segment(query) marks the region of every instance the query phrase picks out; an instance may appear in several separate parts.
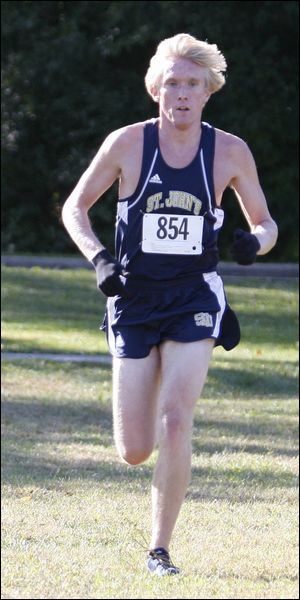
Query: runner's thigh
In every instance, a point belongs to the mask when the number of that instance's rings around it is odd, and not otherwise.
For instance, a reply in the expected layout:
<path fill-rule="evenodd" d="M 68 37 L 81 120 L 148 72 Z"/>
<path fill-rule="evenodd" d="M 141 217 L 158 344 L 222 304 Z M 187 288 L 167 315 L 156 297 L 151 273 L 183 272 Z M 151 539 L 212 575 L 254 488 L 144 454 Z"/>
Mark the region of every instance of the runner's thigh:
<path fill-rule="evenodd" d="M 157 347 L 153 347 L 149 355 L 145 358 L 140 359 L 120 358 L 114 358 L 113 367 L 113 400 L 114 434 L 117 447 L 122 457 L 129 462 L 139 462 L 147 457 L 152 451 L 155 441 L 155 431 L 157 400 L 157 391 L 160 378 L 160 357 Z"/>
<path fill-rule="evenodd" d="M 184 415 L 188 418 L 192 416 L 195 403 L 199 397 L 206 379 L 208 369 L 214 345 L 214 339 L 205 339 L 200 341 L 184 343 L 172 341 L 167 341 L 160 345 L 161 361 L 161 376 L 160 407 L 162 412 L 175 411 Z"/>

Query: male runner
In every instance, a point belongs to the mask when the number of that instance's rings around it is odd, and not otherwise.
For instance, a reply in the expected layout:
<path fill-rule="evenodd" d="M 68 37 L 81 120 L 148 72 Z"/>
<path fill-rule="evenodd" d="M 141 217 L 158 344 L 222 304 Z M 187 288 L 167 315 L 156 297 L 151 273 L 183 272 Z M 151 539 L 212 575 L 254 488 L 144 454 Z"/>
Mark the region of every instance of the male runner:
<path fill-rule="evenodd" d="M 223 222 L 222 197 L 225 187 L 233 188 L 251 231 L 236 230 L 232 250 L 234 259 L 241 264 L 252 264 L 258 255 L 266 254 L 276 243 L 277 227 L 270 215 L 258 178 L 253 157 L 245 142 L 202 121 L 202 111 L 210 96 L 221 88 L 225 81 L 226 61 L 216 45 L 200 41 L 188 34 L 179 34 L 161 42 L 150 64 L 145 80 L 147 91 L 159 106 L 159 117 L 127 126 L 111 133 L 106 139 L 63 207 L 63 222 L 79 249 L 95 267 L 98 287 L 108 298 L 104 325 L 110 350 L 113 356 L 113 406 L 115 442 L 120 456 L 129 464 L 136 465 L 146 460 L 158 443 L 158 457 L 152 481 L 152 535 L 147 561 L 148 570 L 158 576 L 178 573 L 169 556 L 170 539 L 189 483 L 191 467 L 191 439 L 194 409 L 205 381 L 214 345 L 221 345 L 228 351 L 239 343 L 239 328 L 237 319 L 227 303 L 222 281 L 216 271 L 218 259 L 217 238 Z M 88 216 L 89 209 L 118 178 L 119 182 L 116 233 L 116 256 L 112 257 L 93 232 Z"/>

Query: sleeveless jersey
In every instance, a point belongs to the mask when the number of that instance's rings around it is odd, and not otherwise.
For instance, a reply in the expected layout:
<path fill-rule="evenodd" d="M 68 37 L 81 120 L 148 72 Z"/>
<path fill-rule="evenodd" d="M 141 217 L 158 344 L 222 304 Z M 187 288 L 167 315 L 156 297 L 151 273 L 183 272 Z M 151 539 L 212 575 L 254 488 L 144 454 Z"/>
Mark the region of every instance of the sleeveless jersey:
<path fill-rule="evenodd" d="M 202 122 L 200 143 L 194 159 L 184 168 L 172 168 L 164 160 L 159 147 L 158 119 L 152 119 L 144 123 L 143 159 L 139 181 L 135 193 L 128 198 L 119 199 L 116 226 L 116 257 L 122 265 L 128 279 L 155 284 L 189 279 L 193 280 L 202 273 L 215 271 L 218 260 L 217 237 L 223 222 L 224 211 L 216 206 L 213 178 L 213 169 L 215 145 L 215 129 L 207 123 Z"/>

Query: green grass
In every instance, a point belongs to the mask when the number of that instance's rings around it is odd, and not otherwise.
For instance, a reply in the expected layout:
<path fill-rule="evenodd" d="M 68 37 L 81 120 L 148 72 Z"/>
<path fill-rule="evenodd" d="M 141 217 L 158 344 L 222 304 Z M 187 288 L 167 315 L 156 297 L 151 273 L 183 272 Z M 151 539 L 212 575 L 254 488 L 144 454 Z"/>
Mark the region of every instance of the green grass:
<path fill-rule="evenodd" d="M 241 344 L 230 353 L 216 349 L 202 399 L 197 404 L 193 437 L 193 463 L 192 480 L 175 530 L 171 549 L 174 562 L 182 568 L 182 576 L 161 581 L 150 578 L 144 568 L 144 546 L 148 543 L 150 531 L 150 484 L 156 453 L 143 465 L 132 468 L 119 461 L 113 444 L 111 406 L 111 369 L 87 365 L 51 363 L 45 360 L 6 362 L 2 364 L 3 395 L 2 554 L 2 598 L 298 598 L 298 566 L 297 549 L 298 533 L 297 480 L 298 418 L 297 357 L 297 285 L 294 281 L 248 280 L 238 283 L 232 278 L 226 287 L 230 301 L 240 317 L 243 336 Z M 85 271 L 59 271 L 14 269 L 4 269 L 4 348 L 12 350 L 67 351 L 107 351 L 102 334 L 97 331 L 104 305 L 94 286 L 94 273 Z M 54 341 L 58 328 L 62 337 Z M 22 336 L 15 334 L 17 325 Z"/>
<path fill-rule="evenodd" d="M 96 289 L 94 272 L 86 270 L 55 270 L 36 267 L 30 269 L 3 267 L 2 272 L 2 336 L 2 350 L 10 351 L 69 352 L 83 352 L 88 354 L 108 352 L 104 333 L 98 330 L 102 321 L 105 303 L 102 294 Z M 270 359 L 274 354 L 284 352 L 286 358 L 297 348 L 295 335 L 297 330 L 297 281 L 293 280 L 252 279 L 238 280 L 228 278 L 227 291 L 228 297 L 240 319 L 244 343 L 240 348 L 246 358 L 248 351 L 256 353 L 261 363 L 261 352 L 265 351 Z"/>
<path fill-rule="evenodd" d="M 3 308 L 2 345 L 2 350 L 30 352 L 34 351 L 43 352 L 70 352 L 91 354 L 108 352 L 104 334 L 99 331 L 103 316 L 105 303 L 104 297 L 96 288 L 94 271 L 84 270 L 54 270 L 35 267 L 31 269 L 6 267 L 2 269 L 2 304 Z"/>

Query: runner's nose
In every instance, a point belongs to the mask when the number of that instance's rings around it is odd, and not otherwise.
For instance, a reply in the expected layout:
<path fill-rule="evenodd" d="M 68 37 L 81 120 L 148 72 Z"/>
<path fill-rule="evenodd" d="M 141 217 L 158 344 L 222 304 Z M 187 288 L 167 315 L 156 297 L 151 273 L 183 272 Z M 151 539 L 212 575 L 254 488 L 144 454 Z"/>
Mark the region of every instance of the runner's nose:
<path fill-rule="evenodd" d="M 187 100 L 188 96 L 188 94 L 186 86 L 181 86 L 178 91 L 178 100 Z"/>

